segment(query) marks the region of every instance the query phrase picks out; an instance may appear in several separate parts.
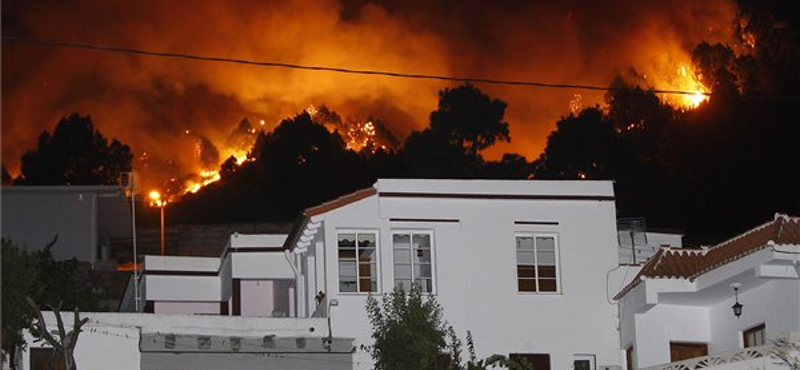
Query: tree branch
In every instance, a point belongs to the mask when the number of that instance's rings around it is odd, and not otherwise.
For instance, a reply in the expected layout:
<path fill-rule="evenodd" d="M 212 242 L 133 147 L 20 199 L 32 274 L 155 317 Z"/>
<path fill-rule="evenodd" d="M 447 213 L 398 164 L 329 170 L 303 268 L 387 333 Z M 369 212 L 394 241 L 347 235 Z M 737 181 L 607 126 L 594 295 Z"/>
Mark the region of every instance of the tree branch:
<path fill-rule="evenodd" d="M 26 299 L 33 310 L 37 318 L 38 322 L 33 327 L 43 339 L 55 349 L 58 351 L 62 350 L 61 344 L 48 332 L 47 328 L 46 323 L 41 313 L 41 311 L 32 298 L 26 296 Z"/>

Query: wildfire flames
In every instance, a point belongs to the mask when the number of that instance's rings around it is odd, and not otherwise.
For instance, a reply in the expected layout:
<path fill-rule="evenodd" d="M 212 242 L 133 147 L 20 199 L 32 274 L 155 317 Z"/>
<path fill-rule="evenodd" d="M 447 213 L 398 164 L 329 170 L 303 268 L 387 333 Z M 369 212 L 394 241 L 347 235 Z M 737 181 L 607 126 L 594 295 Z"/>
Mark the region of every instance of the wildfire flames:
<path fill-rule="evenodd" d="M 671 94 L 661 94 L 661 98 L 675 107 L 681 109 L 694 109 L 700 106 L 701 104 L 709 99 L 708 93 L 709 91 L 699 80 L 692 67 L 687 67 L 687 65 L 681 65 L 676 72 L 674 86 L 674 90 L 694 92 L 693 94 L 685 94 L 681 95 Z"/>
<path fill-rule="evenodd" d="M 691 64 L 690 50 L 700 42 L 731 44 L 737 13 L 736 3 L 730 0 L 643 2 L 633 0 L 541 2 L 468 2 L 459 7 L 413 2 L 324 0 L 309 6 L 307 1 L 268 2 L 249 0 L 234 2 L 152 1 L 132 7 L 128 2 L 112 2 L 100 8 L 90 0 L 42 1 L 4 3 L 4 34 L 56 39 L 156 51 L 302 65 L 424 74 L 606 86 L 617 76 L 632 70 L 646 81 L 640 85 L 663 90 L 688 90 L 695 95 L 661 95 L 665 102 L 684 109 L 694 109 L 708 100 Z M 120 139 L 136 153 L 135 165 L 149 189 L 156 188 L 166 197 L 195 192 L 219 179 L 219 165 L 233 155 L 239 165 L 245 164 L 253 135 L 308 107 L 308 103 L 325 101 L 345 118 L 328 117 L 321 105 L 309 110 L 321 124 L 340 133 L 349 149 L 374 151 L 398 147 L 390 135 L 401 138 L 428 125 L 430 111 L 436 108 L 438 92 L 452 83 L 190 61 L 58 48 L 51 48 L 3 42 L 3 106 L 14 108 L 2 110 L 4 166 L 15 176 L 20 170 L 19 157 L 35 146 L 38 135 L 71 111 L 91 115 L 96 126 L 106 137 Z M 603 103 L 603 92 L 512 88 L 480 84 L 481 91 L 508 104 L 505 119 L 511 126 L 514 141 L 495 145 L 484 153 L 488 159 L 500 158 L 504 152 L 516 152 L 533 159 L 541 153 L 556 121 L 566 113 Z M 230 140 L 230 123 L 247 116 L 254 123 Z M 68 25 L 91 24 L 92 33 Z M 752 38 L 746 42 L 752 47 L 759 41 Z"/>

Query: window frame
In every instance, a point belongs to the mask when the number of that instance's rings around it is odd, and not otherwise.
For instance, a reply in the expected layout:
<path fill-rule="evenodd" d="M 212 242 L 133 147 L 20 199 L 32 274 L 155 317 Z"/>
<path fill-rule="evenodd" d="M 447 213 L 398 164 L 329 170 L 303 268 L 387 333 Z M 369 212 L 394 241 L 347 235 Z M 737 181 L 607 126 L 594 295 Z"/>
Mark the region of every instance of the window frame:
<path fill-rule="evenodd" d="M 742 331 L 742 340 L 743 348 L 748 348 L 762 346 L 767 344 L 766 337 L 766 327 L 764 322 L 760 324 L 756 325 Z M 753 334 L 761 332 L 761 342 L 763 343 L 749 345 L 748 335 Z"/>
<path fill-rule="evenodd" d="M 515 274 L 515 284 L 518 295 L 563 295 L 561 283 L 561 275 L 559 238 L 557 233 L 549 232 L 523 231 L 516 231 L 514 235 Z M 521 265 L 519 259 L 519 251 L 517 247 L 518 241 L 520 237 L 531 237 L 534 241 L 534 246 L 533 248 L 534 258 L 538 258 L 537 255 L 538 250 L 536 242 L 536 238 L 552 238 L 554 243 L 554 252 L 555 258 L 554 262 L 555 274 L 555 283 L 556 287 L 555 291 L 540 291 L 539 286 L 539 265 L 537 260 L 534 260 L 534 264 Z M 535 267 L 533 280 L 536 285 L 536 291 L 527 291 L 521 290 L 519 285 L 520 279 L 519 266 L 531 266 Z"/>
<path fill-rule="evenodd" d="M 437 275 L 436 260 L 435 235 L 434 230 L 430 229 L 393 229 L 391 232 L 392 268 L 392 274 L 393 290 L 397 285 L 396 267 L 397 263 L 394 258 L 395 254 L 395 248 L 394 237 L 397 235 L 408 235 L 410 244 L 409 255 L 410 253 L 411 282 L 412 284 L 416 283 L 414 271 L 415 271 L 415 266 L 413 253 L 414 249 L 413 244 L 413 235 L 426 235 L 429 237 L 430 245 L 430 261 L 431 273 L 430 277 L 431 283 L 431 288 L 429 292 L 424 291 L 421 293 L 425 294 L 436 295 L 437 291 Z"/>
<path fill-rule="evenodd" d="M 366 229 L 346 228 L 336 230 L 336 256 L 337 282 L 336 286 L 337 290 L 340 295 L 359 295 L 380 294 L 382 290 L 381 287 L 381 269 L 380 246 L 380 233 L 378 229 Z M 370 234 L 374 236 L 375 242 L 375 291 L 362 291 L 360 283 L 361 278 L 360 273 L 361 265 L 359 257 L 359 251 L 357 243 L 358 236 L 364 234 Z M 341 263 L 339 241 L 341 234 L 354 234 L 355 249 L 356 279 L 356 291 L 342 291 L 341 287 L 342 277 Z"/>

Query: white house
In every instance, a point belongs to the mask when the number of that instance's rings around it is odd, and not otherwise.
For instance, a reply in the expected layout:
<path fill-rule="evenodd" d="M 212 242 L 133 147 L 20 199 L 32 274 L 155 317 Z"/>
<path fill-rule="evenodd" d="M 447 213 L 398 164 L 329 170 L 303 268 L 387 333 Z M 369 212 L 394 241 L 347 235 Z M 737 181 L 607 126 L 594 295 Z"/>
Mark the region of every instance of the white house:
<path fill-rule="evenodd" d="M 607 181 L 378 180 L 375 186 L 306 210 L 289 235 L 234 235 L 220 258 L 146 256 L 142 284 L 145 310 L 159 314 L 214 314 L 240 316 L 287 316 L 301 318 L 330 317 L 333 336 L 355 339 L 354 347 L 370 343 L 371 328 L 365 310 L 367 296 L 388 293 L 398 284 L 408 288 L 414 281 L 443 305 L 447 321 L 463 336 L 471 330 L 480 357 L 498 353 L 528 358 L 541 370 L 578 368 L 583 369 L 617 368 L 622 363 L 615 320 L 617 311 L 608 294 L 607 275 L 619 265 L 613 186 Z M 359 349 L 353 360 L 357 368 L 372 368 L 370 356 Z"/>
<path fill-rule="evenodd" d="M 775 219 L 743 234 L 712 247 L 693 250 L 689 249 L 662 248 L 641 270 L 633 281 L 619 293 L 621 346 L 627 353 L 627 368 L 662 370 L 674 369 L 689 370 L 711 367 L 740 370 L 775 367 L 775 361 L 768 356 L 771 340 L 787 336 L 796 339 L 800 328 L 800 219 L 777 214 Z M 740 315 L 736 315 L 732 307 L 737 303 L 741 305 Z"/>
<path fill-rule="evenodd" d="M 419 284 L 443 305 L 447 321 L 462 335 L 472 332 L 479 357 L 497 353 L 525 357 L 543 370 L 616 368 L 622 363 L 615 322 L 616 309 L 606 294 L 606 274 L 618 265 L 614 194 L 611 182 L 591 181 L 393 180 L 379 180 L 375 186 L 306 210 L 285 244 L 297 260 L 298 270 L 309 273 L 296 282 L 298 315 L 307 316 L 317 311 L 315 298 L 323 293 L 327 299 L 339 302 L 331 311 L 333 332 L 340 336 L 356 338 L 356 344 L 369 344 L 371 328 L 364 309 L 367 296 L 388 293 L 397 285 Z M 369 356 L 360 350 L 355 357 L 356 363 L 369 363 Z"/>

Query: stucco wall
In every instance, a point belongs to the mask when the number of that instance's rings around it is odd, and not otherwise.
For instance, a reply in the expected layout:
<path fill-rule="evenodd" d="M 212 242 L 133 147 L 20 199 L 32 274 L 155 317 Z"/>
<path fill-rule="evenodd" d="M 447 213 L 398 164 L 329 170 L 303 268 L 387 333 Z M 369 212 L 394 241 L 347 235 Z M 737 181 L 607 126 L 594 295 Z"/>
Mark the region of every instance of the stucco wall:
<path fill-rule="evenodd" d="M 724 300 L 710 307 L 709 311 L 712 333 L 709 351 L 713 353 L 733 350 L 743 347 L 742 332 L 758 325 L 765 324 L 767 340 L 774 339 L 787 333 L 800 331 L 800 304 L 800 298 L 798 294 L 800 287 L 800 280 L 782 280 L 776 279 L 739 293 L 739 302 L 744 305 L 741 317 L 737 319 L 732 313 L 733 298 Z"/>
<path fill-rule="evenodd" d="M 331 312 L 334 334 L 357 338 L 357 344 L 369 343 L 370 327 L 364 310 L 366 294 L 338 294 L 338 265 L 336 257 L 336 231 L 373 230 L 379 234 L 379 252 L 380 293 L 387 293 L 393 289 L 392 230 L 419 230 L 434 231 L 434 246 L 436 297 L 445 310 L 445 317 L 462 338 L 468 330 L 472 332 L 479 356 L 514 353 L 550 353 L 552 369 L 569 369 L 575 354 L 596 354 L 598 366 L 622 364 L 616 327 L 616 308 L 608 302 L 606 294 L 606 273 L 617 266 L 617 240 L 614 202 L 593 201 L 385 198 L 370 197 L 328 213 L 318 219 L 324 222 L 327 265 L 327 292 L 341 304 Z M 527 294 L 517 292 L 515 232 L 533 232 L 550 234 L 558 238 L 561 294 Z M 455 222 L 391 222 L 389 218 L 459 220 Z M 515 221 L 554 223 L 559 224 L 515 225 Z M 368 357 L 359 351 L 355 361 L 368 362 Z"/>

